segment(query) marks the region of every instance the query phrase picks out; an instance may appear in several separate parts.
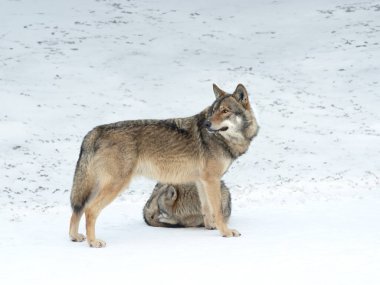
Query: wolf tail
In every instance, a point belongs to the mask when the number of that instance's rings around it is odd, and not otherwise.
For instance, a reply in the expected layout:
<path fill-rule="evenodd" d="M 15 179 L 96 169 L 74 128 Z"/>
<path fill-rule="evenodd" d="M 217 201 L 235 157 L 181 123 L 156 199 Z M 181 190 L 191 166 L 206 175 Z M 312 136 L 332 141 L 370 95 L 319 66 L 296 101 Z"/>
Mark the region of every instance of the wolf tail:
<path fill-rule="evenodd" d="M 95 187 L 95 182 L 94 175 L 91 173 L 89 165 L 90 165 L 95 153 L 95 144 L 99 135 L 99 130 L 95 128 L 95 129 L 89 132 L 84 138 L 82 143 L 79 157 L 76 166 L 70 198 L 72 208 L 74 212 L 78 213 L 82 212 L 87 202 L 88 202 Z"/>

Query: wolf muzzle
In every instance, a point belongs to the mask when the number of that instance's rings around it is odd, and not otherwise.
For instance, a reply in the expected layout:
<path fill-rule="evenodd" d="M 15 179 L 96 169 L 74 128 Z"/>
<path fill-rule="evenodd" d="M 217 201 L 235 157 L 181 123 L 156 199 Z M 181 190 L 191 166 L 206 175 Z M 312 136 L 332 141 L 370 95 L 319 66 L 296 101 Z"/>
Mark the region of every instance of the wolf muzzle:
<path fill-rule="evenodd" d="M 228 130 L 228 127 L 223 127 L 219 129 L 213 129 L 211 128 L 212 124 L 209 120 L 205 120 L 203 124 L 203 125 L 209 132 L 213 132 L 226 131 Z"/>

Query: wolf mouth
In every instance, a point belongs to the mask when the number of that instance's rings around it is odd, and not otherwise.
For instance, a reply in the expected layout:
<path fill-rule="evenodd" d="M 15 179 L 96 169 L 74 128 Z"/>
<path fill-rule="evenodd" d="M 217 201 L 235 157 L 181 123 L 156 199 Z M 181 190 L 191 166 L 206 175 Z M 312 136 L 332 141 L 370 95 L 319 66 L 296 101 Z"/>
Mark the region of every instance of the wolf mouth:
<path fill-rule="evenodd" d="M 226 131 L 228 130 L 228 127 L 224 126 L 226 127 L 219 128 L 221 129 L 216 129 L 216 130 L 211 128 L 207 128 L 208 131 L 211 132 L 215 132 L 213 133 L 217 132 Z"/>

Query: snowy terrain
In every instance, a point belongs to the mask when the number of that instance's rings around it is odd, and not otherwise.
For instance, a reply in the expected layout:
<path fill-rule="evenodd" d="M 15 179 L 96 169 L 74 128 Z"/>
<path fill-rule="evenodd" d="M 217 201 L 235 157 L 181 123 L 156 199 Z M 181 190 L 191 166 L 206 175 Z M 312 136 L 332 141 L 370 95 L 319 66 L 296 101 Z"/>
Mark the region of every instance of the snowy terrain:
<path fill-rule="evenodd" d="M 142 284 L 149 281 L 158 284 L 230 284 L 235 282 L 250 284 L 380 284 L 380 1 L 305 1 L 241 1 L 67 0 L 0 0 L 0 284 L 32 284 L 105 283 Z M 197 113 L 213 101 L 212 82 L 231 92 L 240 81 L 247 86 L 260 122 L 260 133 L 247 154 L 234 163 L 224 178 L 233 195 L 233 210 L 230 225 L 243 233 L 240 238 L 221 239 L 216 231 L 201 229 L 162 229 L 145 226 L 142 217 L 142 208 L 155 182 L 143 179 L 135 180 L 126 192 L 102 212 L 97 224 L 97 235 L 108 242 L 105 249 L 91 249 L 84 243 L 71 243 L 67 237 L 70 214 L 69 196 L 75 164 L 83 136 L 95 125 L 130 119 L 184 117 Z"/>

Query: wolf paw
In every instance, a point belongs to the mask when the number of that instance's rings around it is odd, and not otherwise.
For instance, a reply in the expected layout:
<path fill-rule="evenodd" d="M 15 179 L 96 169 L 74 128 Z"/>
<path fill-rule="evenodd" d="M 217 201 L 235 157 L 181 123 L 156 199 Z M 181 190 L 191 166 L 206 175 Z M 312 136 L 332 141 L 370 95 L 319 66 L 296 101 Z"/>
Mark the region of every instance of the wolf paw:
<path fill-rule="evenodd" d="M 89 243 L 90 247 L 97 248 L 101 248 L 106 246 L 106 242 L 101 240 L 95 239 L 97 240 L 89 241 Z"/>
<path fill-rule="evenodd" d="M 242 235 L 238 232 L 239 231 L 232 229 L 230 229 L 222 233 L 222 236 L 225 237 L 238 237 Z"/>
<path fill-rule="evenodd" d="M 74 236 L 70 236 L 71 240 L 71 241 L 76 242 L 81 242 L 85 240 L 86 240 L 86 239 L 85 235 L 81 234 L 77 234 Z"/>

